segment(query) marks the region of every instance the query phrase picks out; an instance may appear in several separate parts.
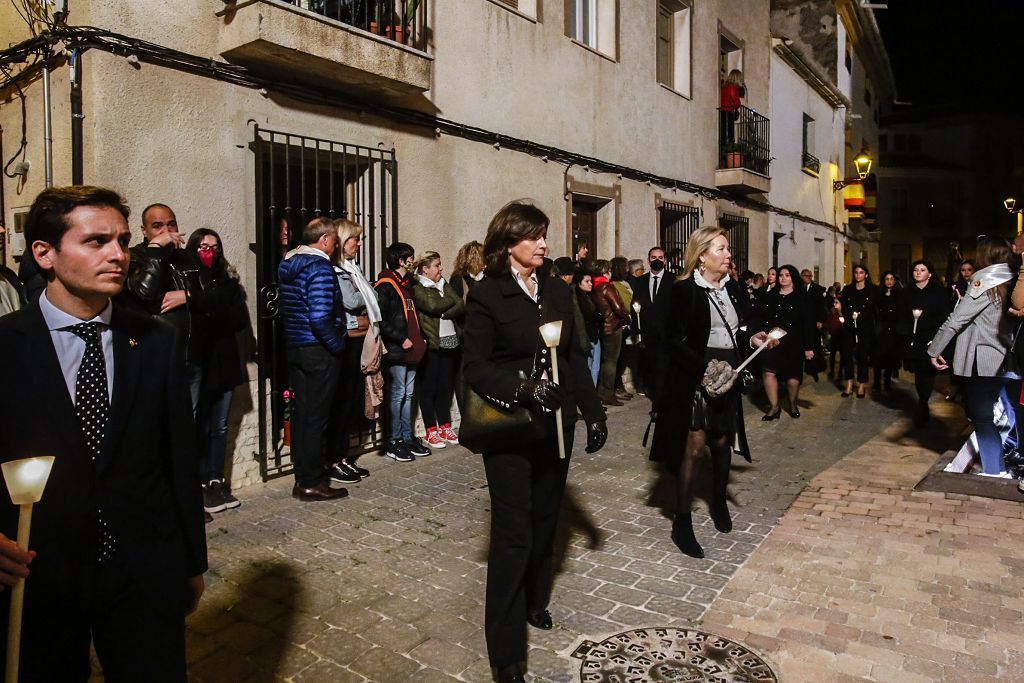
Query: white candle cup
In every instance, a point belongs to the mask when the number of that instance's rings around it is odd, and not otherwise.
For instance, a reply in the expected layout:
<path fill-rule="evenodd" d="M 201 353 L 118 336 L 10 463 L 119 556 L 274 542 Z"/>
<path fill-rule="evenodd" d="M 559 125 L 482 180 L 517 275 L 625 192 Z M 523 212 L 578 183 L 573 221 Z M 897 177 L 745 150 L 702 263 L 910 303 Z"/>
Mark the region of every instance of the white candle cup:
<path fill-rule="evenodd" d="M 554 321 L 540 326 L 540 332 L 545 344 L 550 351 L 552 368 L 552 380 L 557 384 L 559 380 L 557 349 L 561 335 L 562 321 Z M 559 450 L 560 459 L 566 459 L 565 446 L 563 435 L 563 423 L 562 412 L 560 408 L 555 410 L 556 428 L 556 434 Z"/>
<path fill-rule="evenodd" d="M 735 369 L 736 373 L 740 372 L 761 352 L 768 347 L 767 341 L 760 346 L 742 363 Z M 787 335 L 787 331 L 781 328 L 774 328 L 768 332 L 768 341 L 779 340 Z"/>
<path fill-rule="evenodd" d="M 41 499 L 54 461 L 54 456 L 42 456 L 3 463 L 0 467 L 12 502 L 20 506 L 17 539 L 17 545 L 23 550 L 28 550 L 30 537 L 32 511 L 33 505 Z M 20 642 L 24 598 L 25 580 L 21 580 L 12 588 L 8 632 L 5 680 L 9 683 L 17 683 L 19 666 Z"/>

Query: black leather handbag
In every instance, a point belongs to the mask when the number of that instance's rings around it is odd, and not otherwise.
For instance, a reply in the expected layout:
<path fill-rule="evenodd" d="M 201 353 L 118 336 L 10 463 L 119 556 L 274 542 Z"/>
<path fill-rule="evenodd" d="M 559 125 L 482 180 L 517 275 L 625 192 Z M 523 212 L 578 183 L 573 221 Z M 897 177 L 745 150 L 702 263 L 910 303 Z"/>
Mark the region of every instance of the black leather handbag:
<path fill-rule="evenodd" d="M 461 416 L 458 443 L 472 452 L 478 454 L 500 450 L 511 451 L 530 446 L 551 436 L 553 431 L 551 427 L 552 415 L 541 415 L 519 406 L 500 406 L 482 396 L 463 380 L 457 390 Z"/>

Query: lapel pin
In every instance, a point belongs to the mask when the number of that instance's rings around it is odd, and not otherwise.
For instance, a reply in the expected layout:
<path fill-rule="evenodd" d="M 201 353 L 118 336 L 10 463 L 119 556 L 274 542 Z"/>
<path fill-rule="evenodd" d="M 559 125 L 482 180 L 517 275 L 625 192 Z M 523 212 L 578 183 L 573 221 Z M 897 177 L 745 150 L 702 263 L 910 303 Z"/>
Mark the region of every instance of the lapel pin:
<path fill-rule="evenodd" d="M 134 338 L 129 338 L 128 342 L 130 347 L 134 348 L 138 345 L 138 341 Z"/>

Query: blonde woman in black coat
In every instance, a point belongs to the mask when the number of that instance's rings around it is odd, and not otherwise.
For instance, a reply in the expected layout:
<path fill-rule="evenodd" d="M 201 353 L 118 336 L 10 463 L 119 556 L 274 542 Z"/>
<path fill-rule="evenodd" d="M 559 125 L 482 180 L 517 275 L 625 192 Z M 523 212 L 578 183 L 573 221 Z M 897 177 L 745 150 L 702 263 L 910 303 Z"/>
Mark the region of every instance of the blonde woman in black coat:
<path fill-rule="evenodd" d="M 705 226 L 690 236 L 686 249 L 685 278 L 673 285 L 664 339 L 669 364 L 665 390 L 658 404 L 656 425 L 650 457 L 678 475 L 676 511 L 672 531 L 672 540 L 683 553 L 696 558 L 704 558 L 704 552 L 693 531 L 691 513 L 694 489 L 706 445 L 711 453 L 713 488 L 710 495 L 709 512 L 717 530 L 726 534 L 733 529 L 727 503 L 727 489 L 732 453 L 736 452 L 751 461 L 744 431 L 740 393 L 734 368 L 755 348 L 769 342 L 766 333 L 760 331 L 752 336 L 746 326 L 751 317 L 751 302 L 744 286 L 728 277 L 732 257 L 726 229 Z"/>
<path fill-rule="evenodd" d="M 527 651 L 527 623 L 544 630 L 554 626 L 548 607 L 553 577 L 553 544 L 570 458 L 560 459 L 550 410 L 562 409 L 567 455 L 572 453 L 573 432 L 578 407 L 588 428 L 587 453 L 599 450 L 606 440 L 605 416 L 591 379 L 579 337 L 585 331 L 576 329 L 571 290 L 561 279 L 537 275 L 547 253 L 545 238 L 549 221 L 541 209 L 518 201 L 501 209 L 490 222 L 484 247 L 488 277 L 469 290 L 463 344 L 465 381 L 479 394 L 499 405 L 525 407 L 550 426 L 550 438 L 525 444 L 496 443 L 482 451 L 491 504 L 491 523 L 485 610 L 485 630 L 489 658 L 501 683 L 524 681 L 522 667 Z M 563 326 L 557 351 L 560 375 L 558 385 L 551 381 L 550 352 L 540 338 L 539 325 L 560 320 Z"/>

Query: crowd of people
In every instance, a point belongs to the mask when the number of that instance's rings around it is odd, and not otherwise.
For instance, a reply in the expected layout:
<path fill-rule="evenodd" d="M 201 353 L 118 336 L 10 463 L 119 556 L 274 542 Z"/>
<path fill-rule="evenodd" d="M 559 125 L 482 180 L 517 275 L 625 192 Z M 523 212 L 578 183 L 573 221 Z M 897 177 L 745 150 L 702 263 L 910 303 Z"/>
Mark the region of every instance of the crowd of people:
<path fill-rule="evenodd" d="M 867 397 L 873 368 L 875 390 L 891 391 L 901 369 L 913 373 L 918 400 L 914 421 L 925 426 L 937 374 L 951 371 L 975 430 L 983 475 L 1002 477 L 1024 464 L 1018 450 L 1024 420 L 1017 337 L 1024 305 L 1023 239 L 980 238 L 975 260 L 962 264 L 962 281 L 941 285 L 929 261 L 916 261 L 906 288 L 891 271 L 875 286 L 865 265 L 854 265 L 851 283 L 825 288 L 791 265 L 737 274 L 726 229 L 711 226 L 694 231 L 684 249 L 649 248 L 645 259 L 591 259 L 584 243 L 574 257 L 549 258 L 546 214 L 527 202 L 511 202 L 493 217 L 484 240 L 461 246 L 448 279 L 441 254 L 397 241 L 384 249 L 384 269 L 371 281 L 360 266 L 362 227 L 350 221 L 318 217 L 304 226 L 295 246 L 284 244 L 277 273 L 292 414 L 289 422 L 295 498 L 306 502 L 338 499 L 371 471 L 357 464 L 351 433 L 357 417 L 384 419 L 387 457 L 405 464 L 461 441 L 451 414 L 457 385 L 466 446 L 481 455 L 492 505 L 484 631 L 491 663 L 502 683 L 522 682 L 528 626 L 551 629 L 552 547 L 579 419 L 585 424 L 587 453 L 600 451 L 608 436 L 606 411 L 643 393 L 650 399 L 653 434 L 649 456 L 673 476 L 677 496 L 670 539 L 686 556 L 704 558 L 691 513 L 703 460 L 710 453 L 709 515 L 719 533 L 732 531 L 727 489 L 733 453 L 751 459 L 744 426 L 742 394 L 764 392 L 764 422 L 800 418 L 799 391 L 805 376 L 828 375 L 844 397 Z M 19 273 L 1 272 L 5 305 L 16 311 L 0 318 L 0 343 L 12 351 L 12 378 L 23 391 L 0 393 L 0 460 L 55 453 L 48 506 L 41 506 L 31 553 L 8 540 L 17 526 L 16 505 L 0 509 L 0 584 L 11 586 L 33 571 L 31 614 L 23 647 L 31 680 L 75 680 L 87 678 L 90 640 L 111 679 L 184 680 L 183 619 L 202 595 L 206 555 L 202 516 L 239 505 L 226 482 L 228 418 L 235 388 L 245 382 L 252 337 L 243 287 L 215 229 L 198 228 L 185 238 L 169 205 L 152 203 L 141 214 L 142 242 L 129 249 L 128 208 L 117 193 L 101 187 L 47 189 L 34 201 L 25 229 L 31 247 Z M 44 655 L 55 635 L 75 651 L 63 659 Z M 55 630 L 52 614 L 69 614 L 74 614 Z M 754 373 L 739 369 L 755 353 Z M 414 426 L 417 411 L 423 422 L 422 439 Z"/>

